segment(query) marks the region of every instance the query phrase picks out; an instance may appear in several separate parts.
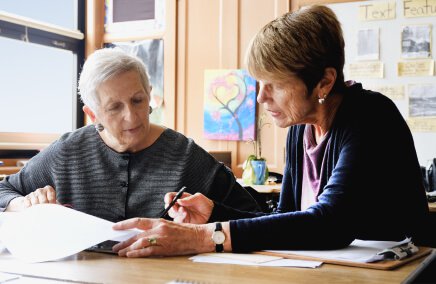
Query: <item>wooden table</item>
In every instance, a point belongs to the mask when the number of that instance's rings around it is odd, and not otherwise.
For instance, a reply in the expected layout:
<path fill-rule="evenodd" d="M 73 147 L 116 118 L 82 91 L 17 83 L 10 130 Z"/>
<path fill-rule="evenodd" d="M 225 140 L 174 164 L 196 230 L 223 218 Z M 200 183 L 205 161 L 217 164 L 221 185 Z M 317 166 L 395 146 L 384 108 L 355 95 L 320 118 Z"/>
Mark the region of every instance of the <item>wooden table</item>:
<path fill-rule="evenodd" d="M 417 260 L 392 271 L 375 270 L 371 269 L 348 267 L 338 265 L 324 264 L 318 269 L 280 267 L 261 267 L 221 264 L 193 263 L 185 256 L 177 257 L 129 259 L 107 254 L 91 252 L 82 252 L 78 254 L 59 261 L 31 264 L 19 262 L 6 253 L 0 254 L 0 271 L 35 277 L 47 277 L 60 280 L 60 279 L 72 281 L 92 283 L 166 283 L 175 279 L 192 281 L 196 283 L 335 283 L 400 283 L 423 259 Z M 8 283 L 14 284 L 14 280 Z"/>
<path fill-rule="evenodd" d="M 267 185 L 253 185 L 249 184 L 249 185 L 246 184 L 242 181 L 243 180 L 238 178 L 237 181 L 241 186 L 246 187 L 250 187 L 257 191 L 259 193 L 263 193 L 268 194 L 272 193 L 279 194 L 281 190 L 281 184 Z"/>
<path fill-rule="evenodd" d="M 431 203 L 429 202 L 428 204 L 430 212 L 436 212 L 436 202 L 431 202 Z"/>

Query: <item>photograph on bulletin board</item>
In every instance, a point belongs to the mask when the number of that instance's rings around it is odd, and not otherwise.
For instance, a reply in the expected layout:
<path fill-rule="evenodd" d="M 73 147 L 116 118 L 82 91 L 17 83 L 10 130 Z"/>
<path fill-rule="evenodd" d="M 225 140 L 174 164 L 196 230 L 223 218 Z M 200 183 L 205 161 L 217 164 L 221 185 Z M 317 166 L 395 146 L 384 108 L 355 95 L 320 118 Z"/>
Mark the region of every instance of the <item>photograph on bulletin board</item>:
<path fill-rule="evenodd" d="M 411 84 L 408 86 L 409 108 L 409 117 L 436 117 L 436 84 Z"/>
<path fill-rule="evenodd" d="M 204 77 L 204 138 L 214 140 L 227 140 L 246 141 L 253 140 L 255 136 L 256 89 L 256 83 L 255 79 L 248 75 L 247 70 L 205 70 Z"/>
<path fill-rule="evenodd" d="M 358 37 L 357 42 L 357 50 L 358 60 L 379 60 L 379 29 L 362 29 L 357 32 Z"/>
<path fill-rule="evenodd" d="M 402 58 L 427 58 L 431 57 L 431 25 L 410 25 L 408 26 L 404 26 L 402 30 L 402 45 L 401 43 L 402 51 Z"/>

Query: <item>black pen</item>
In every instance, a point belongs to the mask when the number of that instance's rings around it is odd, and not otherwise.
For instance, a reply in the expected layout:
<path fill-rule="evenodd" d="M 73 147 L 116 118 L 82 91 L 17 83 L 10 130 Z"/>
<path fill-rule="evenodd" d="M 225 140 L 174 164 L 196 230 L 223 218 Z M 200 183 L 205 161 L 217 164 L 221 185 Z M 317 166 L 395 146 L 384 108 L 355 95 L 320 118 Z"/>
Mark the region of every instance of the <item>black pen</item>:
<path fill-rule="evenodd" d="M 186 190 L 186 186 L 183 186 L 177 193 L 173 199 L 170 203 L 165 209 L 161 215 L 160 218 L 164 218 L 172 207 L 173 207 L 176 202 L 182 195 L 185 191 Z"/>

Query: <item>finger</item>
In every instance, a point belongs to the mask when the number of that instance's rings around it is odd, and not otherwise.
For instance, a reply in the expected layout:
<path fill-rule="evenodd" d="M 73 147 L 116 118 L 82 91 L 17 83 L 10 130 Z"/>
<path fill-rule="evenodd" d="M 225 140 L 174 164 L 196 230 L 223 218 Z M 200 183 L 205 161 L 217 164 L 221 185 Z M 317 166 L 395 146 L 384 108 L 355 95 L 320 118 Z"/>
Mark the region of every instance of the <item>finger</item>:
<path fill-rule="evenodd" d="M 37 197 L 35 193 L 33 192 L 28 195 L 28 199 L 30 200 L 31 206 L 34 205 L 38 204 L 39 202 Z"/>
<path fill-rule="evenodd" d="M 177 216 L 176 215 L 173 221 L 177 223 L 189 223 L 189 220 L 187 219 L 188 215 L 186 211 L 184 211 L 180 212 Z"/>
<path fill-rule="evenodd" d="M 56 204 L 56 192 L 53 187 L 49 186 L 47 186 L 43 188 L 46 189 L 47 194 L 46 195 L 49 203 Z"/>
<path fill-rule="evenodd" d="M 121 221 L 115 224 L 111 227 L 115 230 L 121 230 L 137 228 L 143 230 L 148 230 L 152 228 L 153 228 L 154 223 L 158 220 L 153 219 L 143 218 L 135 217 L 137 218 L 132 218 L 127 220 Z"/>
<path fill-rule="evenodd" d="M 179 212 L 182 207 L 174 205 L 170 210 L 168 213 L 170 217 L 174 219 L 175 218 L 179 215 Z"/>
<path fill-rule="evenodd" d="M 170 192 L 166 194 L 164 198 L 165 206 L 166 207 L 168 206 L 175 197 L 177 194 L 177 192 Z M 191 196 L 191 194 L 184 192 L 180 198 L 179 200 Z"/>
<path fill-rule="evenodd" d="M 25 196 L 23 199 L 23 204 L 24 208 L 27 208 L 32 206 L 32 204 L 29 196 Z"/>
<path fill-rule="evenodd" d="M 153 252 L 154 251 L 160 248 L 156 246 L 150 246 L 141 249 L 129 251 L 123 256 L 125 256 L 129 258 L 134 258 L 151 256 Z"/>
<path fill-rule="evenodd" d="M 124 241 L 120 242 L 113 246 L 112 249 L 114 252 L 118 252 L 128 247 L 135 242 L 136 242 L 137 238 L 136 236 Z"/>
<path fill-rule="evenodd" d="M 202 196 L 197 193 L 195 194 L 190 196 L 183 199 L 180 199 L 176 202 L 181 206 L 188 207 L 193 206 L 198 202 L 201 200 Z"/>
<path fill-rule="evenodd" d="M 118 255 L 122 256 L 126 256 L 127 253 L 131 251 L 138 250 L 151 246 L 148 240 L 149 240 L 149 237 L 141 237 L 128 246 L 118 251 Z"/>
<path fill-rule="evenodd" d="M 166 206 L 165 207 L 173 200 L 176 194 L 176 192 L 168 192 L 170 193 L 166 193 L 164 197 L 164 201 Z"/>
<path fill-rule="evenodd" d="M 48 200 L 46 194 L 43 192 L 36 194 L 37 200 L 38 198 L 38 203 L 41 204 L 48 203 Z"/>
<path fill-rule="evenodd" d="M 170 217 L 176 216 L 178 213 L 180 207 L 176 202 L 172 208 L 171 207 L 168 213 Z"/>

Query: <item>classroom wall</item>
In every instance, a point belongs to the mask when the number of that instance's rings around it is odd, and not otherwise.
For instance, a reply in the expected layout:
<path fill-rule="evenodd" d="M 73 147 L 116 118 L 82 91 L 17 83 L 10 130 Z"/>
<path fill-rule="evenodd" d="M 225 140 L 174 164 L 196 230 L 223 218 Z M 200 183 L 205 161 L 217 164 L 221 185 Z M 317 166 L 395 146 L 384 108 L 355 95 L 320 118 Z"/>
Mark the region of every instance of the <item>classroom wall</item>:
<path fill-rule="evenodd" d="M 359 7 L 364 7 L 368 10 L 385 11 L 387 1 L 367 1 L 329 4 L 329 7 L 333 9 L 342 25 L 346 45 L 345 50 L 346 57 L 345 72 L 345 79 L 361 82 L 364 88 L 378 91 L 392 99 L 398 108 L 411 129 L 420 165 L 427 166 L 436 156 L 436 119 L 434 107 L 436 103 L 436 79 L 433 73 L 419 74 L 416 70 L 410 74 L 398 74 L 398 62 L 409 64 L 426 61 L 430 61 L 430 69 L 434 69 L 434 62 L 436 51 L 436 47 L 433 42 L 430 46 L 431 53 L 429 57 L 418 56 L 410 53 L 405 55 L 402 52 L 402 34 L 403 28 L 421 26 L 430 27 L 430 41 L 436 40 L 436 16 L 404 17 L 404 9 L 403 0 L 390 0 L 390 14 L 393 18 L 376 20 L 358 20 Z M 366 44 L 376 47 L 378 42 L 379 59 L 369 60 L 362 59 L 358 54 L 358 32 L 365 30 L 378 31 L 379 39 Z M 350 63 L 363 68 L 377 62 L 382 64 L 383 69 L 382 76 L 374 75 L 378 72 L 350 72 Z M 378 14 L 374 15 L 382 15 L 388 18 L 388 12 Z M 413 6 L 408 1 L 406 7 Z M 375 6 L 380 3 L 384 6 Z M 415 39 L 419 41 L 423 38 Z M 419 88 L 419 92 L 415 91 Z"/>
<path fill-rule="evenodd" d="M 284 0 L 182 0 L 177 3 L 177 49 L 176 60 L 177 64 L 176 111 L 176 129 L 190 137 L 207 150 L 226 150 L 232 152 L 232 168 L 236 175 L 240 176 L 242 172 L 242 163 L 253 151 L 253 145 L 243 142 L 207 140 L 203 138 L 203 119 L 204 69 L 233 69 L 244 68 L 244 54 L 250 40 L 260 28 L 273 19 L 288 11 L 289 11 L 289 2 Z M 267 159 L 270 171 L 282 172 L 284 164 L 284 147 L 286 136 L 286 129 L 281 129 L 272 125 L 262 129 L 263 156 Z M 257 113 L 262 113 L 264 109 L 260 107 Z"/>

